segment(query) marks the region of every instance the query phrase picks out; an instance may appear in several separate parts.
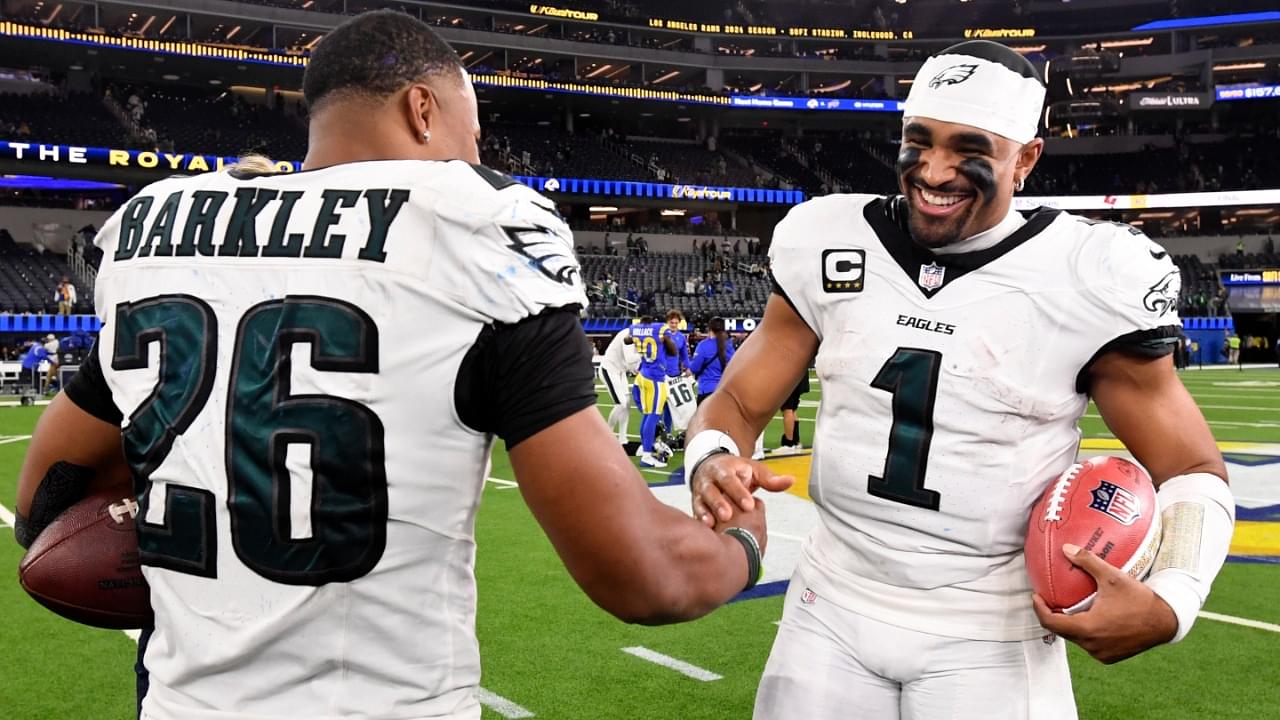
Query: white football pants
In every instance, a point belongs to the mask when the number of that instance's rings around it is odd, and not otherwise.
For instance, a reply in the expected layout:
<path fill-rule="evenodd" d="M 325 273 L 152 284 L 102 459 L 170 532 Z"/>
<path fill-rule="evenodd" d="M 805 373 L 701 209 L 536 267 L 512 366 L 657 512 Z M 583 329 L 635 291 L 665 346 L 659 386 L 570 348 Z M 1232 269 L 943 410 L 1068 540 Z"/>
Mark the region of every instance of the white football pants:
<path fill-rule="evenodd" d="M 608 417 L 607 421 L 610 428 L 615 430 L 620 444 L 627 444 L 630 418 L 630 410 L 632 402 L 631 392 L 631 384 L 628 380 L 625 369 L 603 361 L 600 366 L 600 374 L 614 405 Z"/>
<path fill-rule="evenodd" d="M 1005 642 L 968 640 L 927 634 L 886 624 L 841 608 L 808 591 L 798 573 L 792 579 L 779 629 L 756 696 L 754 720 L 1061 720 L 1077 718 L 1066 655 L 1066 641 L 1060 638 Z"/>

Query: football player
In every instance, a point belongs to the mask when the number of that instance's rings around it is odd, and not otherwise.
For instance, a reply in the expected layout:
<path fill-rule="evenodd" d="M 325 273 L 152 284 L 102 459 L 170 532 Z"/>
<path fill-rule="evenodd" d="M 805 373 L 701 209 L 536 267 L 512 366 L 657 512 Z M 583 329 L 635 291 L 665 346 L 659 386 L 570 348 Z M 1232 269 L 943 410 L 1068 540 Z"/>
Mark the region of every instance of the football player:
<path fill-rule="evenodd" d="M 629 329 L 623 329 L 612 338 L 606 348 L 600 364 L 600 375 L 613 402 L 613 407 L 607 419 L 608 426 L 616 431 L 619 444 L 625 446 L 628 442 L 628 433 L 633 393 L 628 389 L 632 386 L 629 378 L 639 372 L 640 358 L 635 345 L 626 341 L 629 337 Z M 651 318 L 641 318 L 640 323 L 652 322 Z"/>
<path fill-rule="evenodd" d="M 998 44 L 978 40 L 954 46 L 928 59 L 915 77 L 905 107 L 898 171 L 900 196 L 831 195 L 796 206 L 775 230 L 770 256 L 776 283 L 762 326 L 739 351 L 717 391 L 695 416 L 685 457 L 695 513 L 709 524 L 755 506 L 750 490 L 784 484 L 740 454 L 814 359 L 823 390 L 808 488 L 822 520 L 806 540 L 784 606 L 784 615 L 756 697 L 756 718 L 1075 718 L 1063 636 L 1107 663 L 1186 636 L 1228 551 L 1235 512 L 1222 459 L 1203 417 L 1175 374 L 1170 355 L 1181 333 L 1176 310 L 1178 271 L 1166 251 L 1132 228 L 1043 208 L 1025 216 L 1012 210 L 1012 200 L 1039 158 L 1044 142 L 1036 138 L 1045 90 L 1037 72 L 1023 57 Z M 1134 580 L 1087 551 L 1064 545 L 1064 554 L 1099 581 L 1101 592 L 1090 610 L 1071 616 L 1052 613 L 1030 590 L 1023 554 L 1029 509 L 1050 483 L 1077 459 L 1080 420 L 1091 397 L 1108 426 L 1158 483 L 1164 542 L 1149 579 Z"/>
<path fill-rule="evenodd" d="M 108 221 L 95 240 L 106 256 L 96 284 L 96 310 L 106 326 L 75 382 L 46 409 L 32 441 L 19 482 L 20 538 L 28 541 L 72 489 L 126 457 L 134 479 L 141 556 L 155 614 L 155 632 L 139 647 L 151 678 L 140 715 L 155 720 L 327 718 L 478 718 L 479 650 L 475 633 L 474 523 L 495 436 L 504 439 L 522 495 L 576 582 L 603 608 L 628 622 L 663 623 L 699 617 L 758 578 L 763 514 L 743 515 L 741 526 L 715 532 L 654 498 L 596 409 L 591 351 L 577 315 L 586 298 L 569 230 L 549 199 L 479 164 L 477 100 L 459 58 L 428 25 L 397 11 L 376 11 L 343 22 L 315 49 L 304 74 L 304 94 L 311 110 L 308 153 L 300 173 L 223 172 L 163 180 L 145 188 Z M 403 333 L 428 319 L 432 333 Z"/>
<path fill-rule="evenodd" d="M 662 419 L 667 400 L 667 358 L 677 355 L 677 348 L 669 333 L 669 326 L 665 323 L 637 323 L 628 330 L 629 337 L 623 341 L 636 345 L 640 358 L 640 364 L 635 384 L 642 419 L 641 430 L 641 464 L 649 467 L 660 468 L 666 466 L 666 457 L 658 456 L 658 426 Z"/>
<path fill-rule="evenodd" d="M 666 316 L 667 335 L 671 338 L 675 346 L 675 352 L 666 355 L 665 360 L 669 398 L 675 382 L 687 372 L 689 357 L 687 336 L 682 332 L 680 328 L 685 319 L 681 311 L 677 309 L 670 309 Z M 677 425 L 678 420 L 673 415 L 673 403 L 668 402 L 663 413 L 663 425 L 667 433 L 673 434 L 679 429 L 683 429 L 687 424 L 687 417 L 685 423 Z"/>

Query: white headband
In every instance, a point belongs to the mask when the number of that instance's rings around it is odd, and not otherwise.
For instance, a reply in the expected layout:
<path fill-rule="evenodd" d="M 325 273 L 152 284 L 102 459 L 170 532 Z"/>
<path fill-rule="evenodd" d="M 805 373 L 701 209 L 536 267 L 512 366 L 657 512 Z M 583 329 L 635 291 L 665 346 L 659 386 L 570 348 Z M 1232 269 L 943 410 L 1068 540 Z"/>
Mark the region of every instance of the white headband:
<path fill-rule="evenodd" d="M 962 124 L 985 130 L 1024 144 L 1036 137 L 1045 96 L 1045 87 L 1037 78 L 1025 76 L 997 62 L 964 54 L 942 54 L 928 58 L 916 75 L 904 107 L 904 117 L 925 117 L 940 121 Z"/>

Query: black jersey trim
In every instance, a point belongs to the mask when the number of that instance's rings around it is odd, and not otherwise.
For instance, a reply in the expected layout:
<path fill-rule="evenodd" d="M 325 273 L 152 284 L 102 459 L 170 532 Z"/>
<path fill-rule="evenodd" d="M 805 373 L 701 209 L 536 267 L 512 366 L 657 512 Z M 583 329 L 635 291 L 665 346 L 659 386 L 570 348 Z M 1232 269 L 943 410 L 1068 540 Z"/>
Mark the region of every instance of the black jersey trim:
<path fill-rule="evenodd" d="M 67 384 L 64 390 L 65 395 L 79 408 L 94 417 L 105 422 L 119 426 L 123 420 L 123 415 L 116 405 L 110 388 L 106 383 L 98 356 L 98 344 L 96 339 L 77 372 Z"/>
<path fill-rule="evenodd" d="M 799 309 L 790 296 L 782 286 L 774 274 L 770 271 L 769 275 L 772 294 L 776 295 L 782 298 L 792 310 L 816 336 L 821 337 L 809 321 Z"/>
<path fill-rule="evenodd" d="M 990 248 L 969 253 L 937 254 L 913 241 L 906 226 L 908 209 L 904 195 L 878 198 L 864 207 L 864 216 L 885 248 L 910 279 L 913 285 L 927 298 L 931 298 L 961 277 L 998 259 L 1042 232 L 1061 214 L 1060 210 L 1041 207 L 1029 214 L 1025 223 L 1006 238 Z M 918 275 L 920 267 L 935 264 L 946 269 L 941 285 L 934 289 L 926 289 L 918 284 Z"/>
<path fill-rule="evenodd" d="M 455 385 L 454 402 L 458 418 L 473 431 L 495 434 L 504 440 L 508 449 L 546 428 L 596 403 L 591 347 L 578 318 L 578 305 L 550 309 L 512 324 L 495 323 L 484 327 L 460 364 Z"/>
<path fill-rule="evenodd" d="M 508 187 L 520 184 L 517 180 L 501 172 L 480 164 L 468 163 L 471 168 L 495 190 L 500 191 Z"/>
<path fill-rule="evenodd" d="M 1159 358 L 1173 353 L 1183 338 L 1181 327 L 1174 325 L 1167 325 L 1152 329 L 1134 331 L 1120 336 L 1104 344 L 1085 364 L 1077 374 L 1075 388 L 1078 393 L 1088 394 L 1090 385 L 1090 369 L 1103 356 L 1111 352 L 1121 352 L 1147 358 Z"/>

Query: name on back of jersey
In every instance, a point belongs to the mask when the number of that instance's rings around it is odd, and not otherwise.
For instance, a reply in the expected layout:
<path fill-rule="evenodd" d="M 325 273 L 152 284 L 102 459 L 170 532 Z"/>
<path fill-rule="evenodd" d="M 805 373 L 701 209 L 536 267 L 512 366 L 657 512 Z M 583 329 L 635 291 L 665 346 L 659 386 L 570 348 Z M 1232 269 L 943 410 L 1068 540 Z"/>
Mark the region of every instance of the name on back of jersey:
<path fill-rule="evenodd" d="M 158 195 L 142 194 L 132 199 L 120 212 L 118 240 L 112 260 L 122 262 L 145 257 L 208 257 L 341 258 L 348 242 L 359 243 L 358 259 L 382 263 L 386 261 L 385 242 L 393 222 L 410 198 L 409 188 L 285 190 L 263 187 L 239 187 L 232 192 L 212 189 L 187 189 L 170 192 L 162 200 Z M 363 236 L 353 236 L 339 230 L 349 227 L 365 229 Z M 264 235 L 258 233 L 260 219 L 269 220 L 270 231 Z M 299 204 L 308 211 L 294 213 Z"/>

